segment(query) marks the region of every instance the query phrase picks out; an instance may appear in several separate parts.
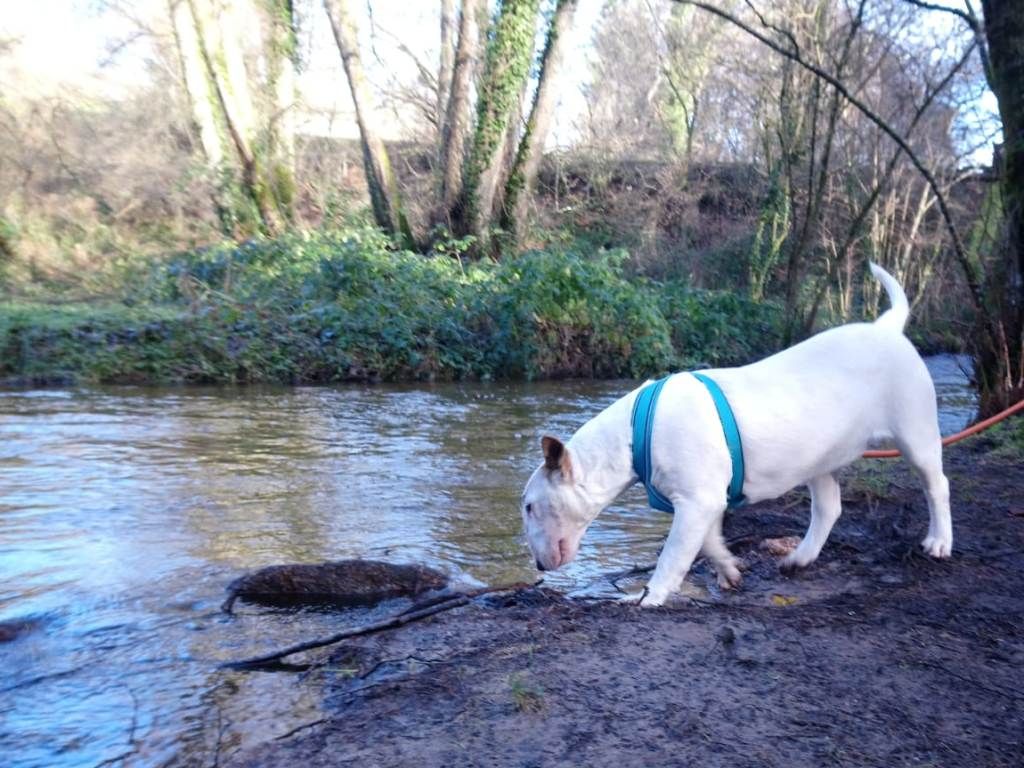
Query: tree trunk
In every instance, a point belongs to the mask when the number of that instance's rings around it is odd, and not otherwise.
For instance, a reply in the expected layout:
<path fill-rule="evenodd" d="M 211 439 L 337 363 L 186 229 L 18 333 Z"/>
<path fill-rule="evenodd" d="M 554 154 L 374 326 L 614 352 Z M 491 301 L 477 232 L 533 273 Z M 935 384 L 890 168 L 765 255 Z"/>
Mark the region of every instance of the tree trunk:
<path fill-rule="evenodd" d="M 990 66 L 989 83 L 997 99 L 1004 135 L 1001 187 L 1004 221 L 1003 236 L 994 253 L 986 275 L 984 312 L 995 326 L 993 333 L 989 325 L 979 322 L 976 341 L 976 374 L 981 390 L 980 416 L 984 417 L 1000 410 L 1024 397 L 1024 86 L 1024 5 L 1018 0 L 982 0 Z"/>
<path fill-rule="evenodd" d="M 503 210 L 503 226 L 512 232 L 515 242 L 520 243 L 524 236 L 530 199 L 557 102 L 559 81 L 574 15 L 578 6 L 578 0 L 558 0 L 548 32 L 542 60 L 537 88 L 527 123 L 506 188 Z"/>
<path fill-rule="evenodd" d="M 190 0 L 170 0 L 169 7 L 186 95 L 190 106 L 194 133 L 199 141 L 205 167 L 213 185 L 212 203 L 223 232 L 228 235 L 248 235 L 253 228 L 250 203 L 240 194 L 238 183 L 239 172 L 230 147 L 226 145 L 226 126 L 211 74 L 207 68 L 196 20 Z"/>
<path fill-rule="evenodd" d="M 267 5 L 270 16 L 267 37 L 268 78 L 273 111 L 267 122 L 267 181 L 280 216 L 290 223 L 294 218 L 295 176 L 295 116 L 297 45 L 294 6 L 293 0 L 270 0 Z"/>
<path fill-rule="evenodd" d="M 454 222 L 462 219 L 462 203 L 465 157 L 472 117 L 471 113 L 470 92 L 480 48 L 479 35 L 479 20 L 486 7 L 482 0 L 463 0 L 451 86 L 443 123 L 441 141 L 442 201 L 444 218 L 450 230 L 455 231 Z"/>
<path fill-rule="evenodd" d="M 415 242 L 403 209 L 397 184 L 384 143 L 377 133 L 374 125 L 372 100 L 364 73 L 358 46 L 358 33 L 349 0 L 323 0 L 348 80 L 361 138 L 365 172 L 375 219 L 384 230 L 401 241 L 406 248 L 415 248 Z"/>
<path fill-rule="evenodd" d="M 194 128 L 202 148 L 206 166 L 211 172 L 218 173 L 224 157 L 215 111 L 215 100 L 205 66 L 189 0 L 170 0 L 169 9 L 186 92 L 191 109 Z"/>
<path fill-rule="evenodd" d="M 16 256 L 16 252 L 13 238 L 9 231 L 7 222 L 0 216 L 0 281 L 3 277 L 4 267 L 3 261 L 9 262 L 14 260 Z"/>
<path fill-rule="evenodd" d="M 533 55 L 536 20 L 539 0 L 503 0 L 487 52 L 485 70 L 480 84 L 476 127 L 464 184 L 464 205 L 465 217 L 461 223 L 464 229 L 456 233 L 476 236 L 479 248 L 487 249 L 496 213 L 495 201 L 511 170 L 510 153 L 505 152 L 509 125 L 520 103 Z"/>
<path fill-rule="evenodd" d="M 440 32 L 441 36 L 440 51 L 440 60 L 437 83 L 437 114 L 439 122 L 438 141 L 439 158 L 443 150 L 443 144 L 444 124 L 446 120 L 448 102 L 451 92 L 456 49 L 456 32 L 457 16 L 455 0 L 441 0 Z"/>
<path fill-rule="evenodd" d="M 232 2 L 224 2 L 217 13 L 210 0 L 189 0 L 202 57 L 215 99 L 211 102 L 219 109 L 219 114 L 234 151 L 240 173 L 239 183 L 243 195 L 250 201 L 256 212 L 257 228 L 271 235 L 279 233 L 284 227 L 270 195 L 270 185 L 266 182 L 264 165 L 255 150 L 256 119 L 241 47 L 235 32 L 240 22 L 240 13 Z M 239 214 L 239 223 L 243 229 L 248 228 L 240 200 L 232 206 Z"/>

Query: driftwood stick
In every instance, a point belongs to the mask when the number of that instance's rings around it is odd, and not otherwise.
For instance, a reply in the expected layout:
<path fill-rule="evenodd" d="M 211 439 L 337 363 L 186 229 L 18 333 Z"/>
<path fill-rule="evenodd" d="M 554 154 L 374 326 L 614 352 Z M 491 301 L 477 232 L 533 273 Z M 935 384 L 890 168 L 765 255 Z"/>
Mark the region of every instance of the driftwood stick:
<path fill-rule="evenodd" d="M 256 669 L 268 666 L 275 666 L 282 658 L 298 653 L 334 644 L 348 638 L 366 635 L 390 629 L 468 604 L 474 598 L 486 594 L 511 591 L 519 591 L 533 587 L 536 584 L 519 583 L 500 587 L 483 588 L 460 594 L 450 596 L 442 601 L 430 600 L 405 612 L 365 625 L 349 628 L 329 636 L 296 644 L 275 652 L 238 661 L 225 663 L 220 667 L 239 670 Z"/>
<path fill-rule="evenodd" d="M 403 615 L 416 612 L 461 596 L 473 599 L 484 595 L 512 591 L 519 591 L 540 586 L 545 580 L 541 578 L 531 584 L 521 582 L 515 584 L 496 587 L 484 587 L 453 594 L 449 593 L 443 593 L 413 604 L 398 615 Z"/>

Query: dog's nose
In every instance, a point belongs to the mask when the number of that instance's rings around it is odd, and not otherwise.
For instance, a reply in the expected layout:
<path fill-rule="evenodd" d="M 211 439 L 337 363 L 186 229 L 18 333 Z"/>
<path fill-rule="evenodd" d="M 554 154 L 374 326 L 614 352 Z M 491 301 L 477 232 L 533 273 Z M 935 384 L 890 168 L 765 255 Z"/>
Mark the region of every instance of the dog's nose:
<path fill-rule="evenodd" d="M 546 569 L 538 558 L 535 561 L 537 569 L 540 571 L 546 571 Z"/>

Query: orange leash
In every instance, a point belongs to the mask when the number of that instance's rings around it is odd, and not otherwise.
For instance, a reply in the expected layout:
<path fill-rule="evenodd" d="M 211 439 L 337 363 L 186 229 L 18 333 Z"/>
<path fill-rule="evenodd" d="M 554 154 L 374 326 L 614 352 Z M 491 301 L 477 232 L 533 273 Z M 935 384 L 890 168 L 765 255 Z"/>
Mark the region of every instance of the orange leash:
<path fill-rule="evenodd" d="M 959 432 L 942 439 L 942 445 L 947 446 L 984 430 L 1015 413 L 1024 409 L 1024 399 L 995 415 L 973 425 Z M 900 451 L 896 449 L 889 450 L 869 450 L 862 453 L 862 458 L 894 458 L 902 455 Z"/>

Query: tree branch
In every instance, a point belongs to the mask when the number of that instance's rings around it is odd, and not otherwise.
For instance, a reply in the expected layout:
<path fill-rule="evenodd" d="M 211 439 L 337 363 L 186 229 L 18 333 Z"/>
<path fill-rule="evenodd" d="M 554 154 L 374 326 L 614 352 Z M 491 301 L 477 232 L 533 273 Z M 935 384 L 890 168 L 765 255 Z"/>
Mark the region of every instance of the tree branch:
<path fill-rule="evenodd" d="M 891 176 L 903 152 L 902 148 L 897 148 L 890 160 L 878 184 L 874 186 L 869 196 L 862 206 L 850 227 L 847 237 L 842 246 L 837 253 L 839 257 L 844 256 L 848 248 L 852 247 L 853 242 L 861 225 L 877 199 L 883 188 Z M 937 86 L 928 93 L 923 103 L 916 110 L 913 118 L 907 130 L 907 136 L 916 128 L 918 123 L 930 106 L 934 99 L 948 84 L 966 63 L 974 47 L 973 42 L 962 57 Z"/>
<path fill-rule="evenodd" d="M 983 308 L 983 299 L 980 274 L 967 254 L 945 197 L 934 176 L 900 134 L 863 102 L 851 93 L 842 81 L 812 62 L 805 59 L 799 52 L 786 47 L 755 29 L 734 15 L 716 6 L 697 0 L 671 0 L 680 4 L 694 6 L 719 17 L 750 35 L 777 53 L 789 59 L 831 85 L 851 104 L 876 125 L 902 149 L 935 194 L 940 210 L 951 239 L 955 255 L 962 268 L 975 308 Z"/>
<path fill-rule="evenodd" d="M 370 634 L 394 628 L 445 611 L 466 605 L 475 597 L 498 592 L 519 591 L 537 586 L 537 584 L 522 583 L 490 588 L 483 588 L 460 594 L 450 595 L 445 599 L 434 598 L 413 606 L 411 609 L 370 624 L 346 629 L 332 635 L 297 644 L 275 652 L 234 662 L 225 663 L 221 667 L 239 670 L 257 669 L 269 666 L 277 666 L 281 659 L 294 654 L 334 644 L 348 638 Z"/>
<path fill-rule="evenodd" d="M 948 13 L 955 16 L 967 24 L 972 33 L 978 49 L 987 82 L 991 85 L 992 79 L 987 44 L 982 23 L 978 18 L 970 1 L 964 0 L 966 11 L 953 7 L 935 4 L 921 0 L 901 0 L 906 3 L 925 10 Z"/>

